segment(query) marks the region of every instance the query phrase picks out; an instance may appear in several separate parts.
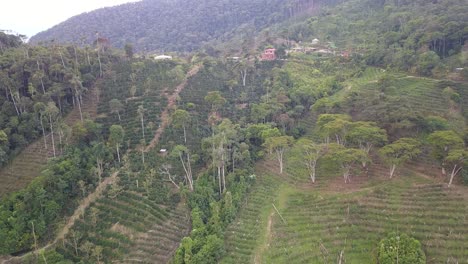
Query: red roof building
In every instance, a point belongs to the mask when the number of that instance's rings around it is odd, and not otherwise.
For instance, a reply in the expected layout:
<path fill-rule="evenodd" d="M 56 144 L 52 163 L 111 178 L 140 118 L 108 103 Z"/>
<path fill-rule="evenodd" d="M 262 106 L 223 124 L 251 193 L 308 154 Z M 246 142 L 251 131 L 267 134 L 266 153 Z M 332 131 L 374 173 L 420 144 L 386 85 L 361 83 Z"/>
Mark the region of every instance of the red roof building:
<path fill-rule="evenodd" d="M 276 53 L 275 55 L 276 49 L 272 48 L 268 48 L 270 49 L 265 49 L 262 55 L 261 56 L 261 60 L 271 61 L 276 60 Z"/>

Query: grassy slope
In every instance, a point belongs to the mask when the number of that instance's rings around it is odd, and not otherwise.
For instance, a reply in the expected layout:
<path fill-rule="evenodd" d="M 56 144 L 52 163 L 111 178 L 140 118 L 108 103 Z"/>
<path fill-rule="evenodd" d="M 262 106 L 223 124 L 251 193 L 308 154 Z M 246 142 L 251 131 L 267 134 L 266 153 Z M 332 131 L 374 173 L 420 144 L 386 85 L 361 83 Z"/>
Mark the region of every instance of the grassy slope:
<path fill-rule="evenodd" d="M 415 175 L 408 171 L 402 173 L 394 180 L 385 179 L 387 171 L 380 164 L 373 164 L 369 178 L 363 175 L 354 175 L 351 185 L 345 185 L 340 177 L 319 177 L 317 185 L 307 184 L 307 174 L 289 174 L 298 163 L 288 162 L 289 171 L 283 175 L 276 174 L 275 164 L 273 160 L 261 162 L 258 172 L 259 179 L 239 217 L 230 228 L 226 238 L 228 253 L 223 263 L 233 263 L 241 259 L 243 263 L 286 263 L 292 260 L 296 263 L 334 263 L 343 249 L 346 263 L 375 263 L 377 243 L 390 232 L 397 231 L 407 233 L 421 241 L 427 256 L 428 263 L 440 263 L 448 261 L 463 263 L 468 259 L 468 250 L 465 246 L 468 242 L 467 218 L 468 214 L 467 197 L 459 193 L 467 191 L 465 187 L 450 189 L 432 179 Z M 281 218 L 272 207 L 274 202 L 285 222 Z"/>
<path fill-rule="evenodd" d="M 264 160 L 257 165 L 258 180 L 237 220 L 232 224 L 226 236 L 227 253 L 222 263 L 288 263 L 336 263 L 342 250 L 346 263 L 375 263 L 377 243 L 390 232 L 396 231 L 405 232 L 421 241 L 427 256 L 428 263 L 464 263 L 468 258 L 468 237 L 467 220 L 468 212 L 466 187 L 459 187 L 448 189 L 436 179 L 413 170 L 414 164 L 410 167 L 400 170 L 397 179 L 387 180 L 387 168 L 377 162 L 371 165 L 368 176 L 362 175 L 360 171 L 356 171 L 351 184 L 345 185 L 341 177 L 328 164 L 323 164 L 318 170 L 318 182 L 313 186 L 309 181 L 306 169 L 301 166 L 301 155 L 296 145 L 287 155 L 286 172 L 282 175 L 278 175 L 274 160 Z M 424 115 L 433 114 L 442 115 L 450 120 L 450 125 L 456 129 L 466 126 L 458 108 L 451 112 L 442 95 L 442 89 L 437 88 L 437 80 L 405 76 L 396 74 L 397 79 L 394 86 L 412 102 L 415 109 Z M 349 80 L 347 85 L 342 91 L 331 98 L 339 102 L 347 99 L 352 92 L 373 93 L 375 85 L 385 71 L 378 69 L 369 69 L 359 78 Z M 277 206 L 284 221 L 274 209 L 272 203 Z M 430 168 L 426 166 L 422 172 Z"/>

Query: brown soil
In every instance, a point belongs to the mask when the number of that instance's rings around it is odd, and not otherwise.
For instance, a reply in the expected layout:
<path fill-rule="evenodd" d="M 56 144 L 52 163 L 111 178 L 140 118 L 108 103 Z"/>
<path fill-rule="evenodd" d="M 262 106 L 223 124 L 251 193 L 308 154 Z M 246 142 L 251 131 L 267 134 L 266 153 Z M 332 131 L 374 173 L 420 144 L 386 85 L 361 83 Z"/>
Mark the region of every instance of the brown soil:
<path fill-rule="evenodd" d="M 169 125 L 170 121 L 169 114 L 170 110 L 174 109 L 176 102 L 176 100 L 181 91 L 186 87 L 189 78 L 197 73 L 201 67 L 200 65 L 197 65 L 188 72 L 183 82 L 177 86 L 172 95 L 168 96 L 168 104 L 162 113 L 160 117 L 161 119 L 161 123 L 149 145 L 145 148 L 145 152 L 148 152 L 152 149 L 157 145 L 162 134 L 167 126 Z"/>

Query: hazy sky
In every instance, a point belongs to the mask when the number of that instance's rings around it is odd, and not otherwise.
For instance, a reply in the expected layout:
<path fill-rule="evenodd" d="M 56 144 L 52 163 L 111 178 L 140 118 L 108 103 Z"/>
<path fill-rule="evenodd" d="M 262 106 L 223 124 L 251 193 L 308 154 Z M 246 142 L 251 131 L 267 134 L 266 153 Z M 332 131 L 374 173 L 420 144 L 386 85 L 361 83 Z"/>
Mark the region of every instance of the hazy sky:
<path fill-rule="evenodd" d="M 103 7 L 118 5 L 123 3 L 139 1 L 137 0 L 6 0 L 2 1 L 2 11 L 0 17 L 0 29 L 5 30 L 12 30 L 18 33 L 26 35 L 30 37 L 39 32 L 48 29 L 57 24 L 73 16 L 96 9 Z"/>

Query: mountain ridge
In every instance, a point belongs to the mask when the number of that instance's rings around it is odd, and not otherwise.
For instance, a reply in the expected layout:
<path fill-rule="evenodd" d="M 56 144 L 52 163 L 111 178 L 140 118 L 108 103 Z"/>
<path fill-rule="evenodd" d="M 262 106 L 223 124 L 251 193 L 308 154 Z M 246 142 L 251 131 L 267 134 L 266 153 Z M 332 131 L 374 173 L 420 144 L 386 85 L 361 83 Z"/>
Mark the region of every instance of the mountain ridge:
<path fill-rule="evenodd" d="M 121 48 L 128 43 L 132 43 L 137 51 L 153 51 L 157 50 L 170 51 L 193 51 L 214 40 L 227 40 L 231 38 L 235 31 L 241 28 L 245 37 L 250 36 L 269 26 L 286 20 L 291 17 L 315 8 L 323 4 L 334 4 L 342 0 L 333 0 L 318 1 L 310 0 L 295 0 L 291 1 L 277 0 L 270 1 L 262 0 L 249 1 L 243 0 L 234 2 L 206 0 L 201 2 L 197 1 L 182 1 L 178 0 L 174 2 L 147 0 L 111 7 L 107 7 L 75 16 L 45 31 L 39 33 L 29 39 L 31 43 L 36 44 L 53 40 L 60 42 L 70 42 L 82 44 L 91 44 L 96 38 L 96 31 L 101 36 L 109 39 L 113 46 Z"/>

